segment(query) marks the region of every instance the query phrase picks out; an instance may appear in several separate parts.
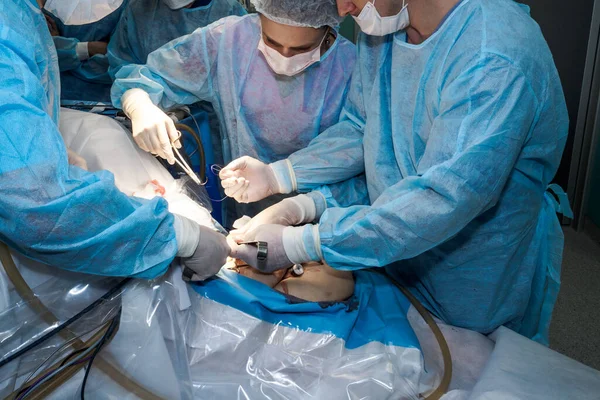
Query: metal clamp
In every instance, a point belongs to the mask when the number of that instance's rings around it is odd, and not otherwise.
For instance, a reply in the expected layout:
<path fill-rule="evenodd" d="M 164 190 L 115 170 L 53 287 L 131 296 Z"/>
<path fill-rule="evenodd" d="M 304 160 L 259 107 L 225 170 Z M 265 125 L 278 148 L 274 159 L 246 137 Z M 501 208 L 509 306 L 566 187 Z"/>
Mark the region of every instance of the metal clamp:
<path fill-rule="evenodd" d="M 257 265 L 258 269 L 262 271 L 266 270 L 266 265 L 268 257 L 268 243 L 263 241 L 251 241 L 247 242 L 243 242 L 239 245 L 251 245 L 257 247 Z"/>
<path fill-rule="evenodd" d="M 292 274 L 297 277 L 299 277 L 303 275 L 304 274 L 304 270 L 302 265 L 300 264 L 294 264 L 294 266 L 292 268 Z"/>

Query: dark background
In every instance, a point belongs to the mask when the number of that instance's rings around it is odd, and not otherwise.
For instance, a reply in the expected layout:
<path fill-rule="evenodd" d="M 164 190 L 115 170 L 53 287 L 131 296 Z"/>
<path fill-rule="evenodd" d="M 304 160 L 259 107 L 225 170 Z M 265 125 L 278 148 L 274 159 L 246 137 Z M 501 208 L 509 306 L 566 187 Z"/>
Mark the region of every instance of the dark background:
<path fill-rule="evenodd" d="M 566 190 L 568 185 L 569 171 L 573 146 L 573 141 L 579 105 L 590 28 L 593 8 L 594 0 L 530 0 L 520 2 L 530 7 L 532 16 L 539 24 L 552 52 L 562 83 L 570 118 L 569 137 L 560 167 L 555 180 Z"/>

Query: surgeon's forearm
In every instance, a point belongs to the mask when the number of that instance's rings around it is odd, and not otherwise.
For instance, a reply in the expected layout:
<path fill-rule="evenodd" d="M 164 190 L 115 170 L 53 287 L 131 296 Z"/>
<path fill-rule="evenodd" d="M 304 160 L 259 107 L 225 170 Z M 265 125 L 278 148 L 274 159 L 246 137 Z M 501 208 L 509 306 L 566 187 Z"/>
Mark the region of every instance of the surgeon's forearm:
<path fill-rule="evenodd" d="M 276 174 L 279 184 L 286 189 L 283 193 L 295 191 L 306 192 L 313 190 L 323 185 L 334 184 L 354 177 L 364 172 L 364 160 L 363 156 L 362 131 L 349 121 L 341 121 L 313 139 L 307 148 L 295 152 L 286 160 L 271 164 Z"/>
<path fill-rule="evenodd" d="M 0 239 L 28 257 L 50 265 L 74 271 L 109 276 L 133 276 L 145 278 L 153 278 L 165 272 L 177 250 L 173 219 L 164 200 L 140 201 L 129 198 L 116 188 L 112 174 L 103 170 L 93 174 L 68 166 L 66 152 L 59 140 L 47 140 L 53 137 L 61 138 L 57 133 L 53 134 L 42 128 L 56 128 L 48 118 L 29 114 L 29 122 L 41 128 L 43 144 L 36 145 L 34 137 L 23 135 L 19 143 L 5 141 L 6 137 L 0 136 L 0 142 L 8 154 L 29 154 L 20 158 L 3 157 L 4 168 L 0 176 L 0 185 L 4 190 L 4 194 L 0 199 L 0 209 L 6 212 L 0 225 Z"/>
<path fill-rule="evenodd" d="M 453 237 L 472 221 L 496 203 L 513 166 L 518 152 L 516 148 L 506 150 L 504 157 L 482 159 L 475 169 L 472 162 L 473 154 L 468 152 L 457 158 L 432 168 L 423 175 L 406 178 L 384 191 L 371 206 L 356 206 L 348 208 L 329 208 L 321 218 L 319 228 L 319 239 L 324 259 L 334 268 L 349 269 L 360 269 L 366 266 L 385 266 L 400 260 L 412 258 L 431 249 Z M 486 179 L 480 179 L 483 173 Z"/>

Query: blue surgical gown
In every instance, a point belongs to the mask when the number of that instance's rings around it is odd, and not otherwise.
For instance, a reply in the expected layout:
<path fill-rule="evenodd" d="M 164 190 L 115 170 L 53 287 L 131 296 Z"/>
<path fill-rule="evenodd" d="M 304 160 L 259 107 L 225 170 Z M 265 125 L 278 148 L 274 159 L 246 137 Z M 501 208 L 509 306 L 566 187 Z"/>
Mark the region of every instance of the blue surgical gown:
<path fill-rule="evenodd" d="M 152 278 L 163 274 L 176 254 L 177 248 L 172 216 L 167 210 L 167 203 L 163 198 L 142 202 L 126 196 L 115 187 L 113 175 L 105 171 L 90 173 L 68 165 L 66 148 L 58 130 L 59 106 L 59 72 L 57 56 L 43 16 L 34 0 L 0 1 L 0 115 L 0 215 L 0 240 L 19 252 L 35 260 L 65 269 L 102 275 Z"/>
<path fill-rule="evenodd" d="M 335 269 L 383 268 L 406 285 L 428 308 L 447 323 L 487 333 L 504 324 L 544 343 L 559 283 L 563 238 L 555 211 L 546 189 L 559 166 L 568 131 L 568 116 L 560 81 L 549 49 L 536 23 L 532 20 L 524 7 L 510 0 L 463 0 L 433 35 L 419 45 L 408 44 L 404 31 L 383 37 L 359 36 L 359 57 L 341 121 L 316 138 L 309 147 L 290 156 L 300 190 L 309 190 L 321 184 L 333 183 L 365 171 L 370 202 L 346 208 L 328 208 L 321 217 L 319 229 L 324 260 Z"/>
<path fill-rule="evenodd" d="M 246 11 L 237 0 L 213 0 L 207 5 L 201 7 L 172 10 L 161 0 L 130 0 L 129 6 L 124 12 L 110 41 L 108 49 L 108 55 L 110 66 L 109 72 L 113 77 L 122 66 L 129 64 L 145 64 L 149 54 L 163 45 L 172 40 L 191 33 L 198 28 L 206 26 L 222 18 L 232 15 L 245 15 Z"/>
<path fill-rule="evenodd" d="M 53 38 L 57 53 L 61 75 L 61 98 L 67 100 L 79 100 L 109 102 L 112 80 L 108 72 L 109 64 L 107 55 L 97 54 L 86 60 L 80 60 L 76 52 L 77 43 L 83 42 L 102 41 L 108 43 L 123 11 L 127 6 L 127 0 L 124 0 L 120 7 L 110 13 L 100 20 L 81 25 L 67 25 L 58 17 L 49 12 L 46 12 L 56 24 L 60 35 Z"/>
<path fill-rule="evenodd" d="M 191 104 L 202 100 L 211 102 L 221 124 L 223 156 L 225 164 L 241 156 L 248 155 L 269 162 L 284 159 L 292 153 L 307 146 L 313 138 L 338 121 L 350 80 L 352 67 L 356 58 L 355 46 L 339 35 L 331 48 L 323 55 L 320 61 L 296 76 L 290 77 L 274 74 L 257 46 L 261 36 L 260 17 L 254 14 L 242 17 L 229 17 L 167 44 L 149 55 L 147 65 L 127 65 L 118 72 L 112 91 L 113 104 L 120 108 L 122 93 L 133 88 L 140 88 L 147 92 L 154 103 L 165 109 L 178 104 Z M 253 215 L 269 203 L 262 202 L 252 205 L 238 205 L 237 217 L 241 214 Z"/>

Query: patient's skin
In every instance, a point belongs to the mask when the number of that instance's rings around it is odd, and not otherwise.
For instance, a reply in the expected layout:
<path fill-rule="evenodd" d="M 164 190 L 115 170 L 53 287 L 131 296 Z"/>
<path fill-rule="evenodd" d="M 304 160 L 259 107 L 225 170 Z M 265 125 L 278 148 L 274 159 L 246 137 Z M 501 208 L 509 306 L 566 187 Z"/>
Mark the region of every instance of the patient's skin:
<path fill-rule="evenodd" d="M 280 292 L 303 300 L 315 302 L 323 302 L 342 301 L 347 299 L 354 293 L 354 280 L 351 272 L 336 270 L 325 264 L 314 262 L 308 263 L 303 265 L 304 272 L 300 277 L 296 276 L 292 273 L 292 269 L 277 271 L 271 274 L 266 274 L 246 265 L 242 260 L 230 260 L 227 267 L 235 270 L 239 273 L 252 279 L 259 281 Z"/>

